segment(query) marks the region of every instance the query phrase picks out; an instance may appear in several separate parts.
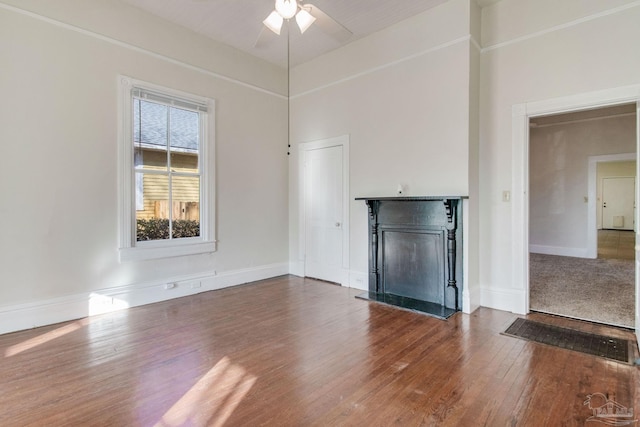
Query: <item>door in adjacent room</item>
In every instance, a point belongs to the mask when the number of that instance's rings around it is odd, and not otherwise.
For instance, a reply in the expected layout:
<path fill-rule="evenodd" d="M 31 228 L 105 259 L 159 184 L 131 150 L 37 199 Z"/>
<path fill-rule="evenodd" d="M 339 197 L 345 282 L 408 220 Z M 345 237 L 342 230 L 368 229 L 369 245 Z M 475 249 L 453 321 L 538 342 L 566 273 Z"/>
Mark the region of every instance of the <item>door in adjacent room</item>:
<path fill-rule="evenodd" d="M 635 206 L 635 178 L 631 177 L 609 177 L 603 179 L 602 194 L 602 225 L 603 229 L 634 230 Z"/>
<path fill-rule="evenodd" d="M 345 148 L 342 144 L 334 144 L 326 143 L 313 145 L 304 150 L 304 218 L 305 230 L 304 234 L 305 260 L 305 276 L 342 284 L 346 282 L 344 261 L 345 249 L 344 244 L 346 231 L 345 226 L 346 215 L 345 204 L 345 178 L 344 174 Z"/>

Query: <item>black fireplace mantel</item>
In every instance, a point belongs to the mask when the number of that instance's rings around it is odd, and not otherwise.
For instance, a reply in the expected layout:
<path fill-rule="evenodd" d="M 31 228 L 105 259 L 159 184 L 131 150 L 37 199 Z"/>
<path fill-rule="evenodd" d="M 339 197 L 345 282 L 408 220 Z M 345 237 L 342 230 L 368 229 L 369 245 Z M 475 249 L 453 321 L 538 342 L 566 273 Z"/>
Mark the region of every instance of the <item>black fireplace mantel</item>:
<path fill-rule="evenodd" d="M 460 309 L 462 258 L 462 231 L 460 226 L 462 217 L 462 201 L 467 196 L 411 196 L 407 197 L 360 197 L 355 200 L 365 200 L 369 211 L 369 283 L 368 292 L 360 297 L 423 312 L 442 318 L 447 318 Z"/>

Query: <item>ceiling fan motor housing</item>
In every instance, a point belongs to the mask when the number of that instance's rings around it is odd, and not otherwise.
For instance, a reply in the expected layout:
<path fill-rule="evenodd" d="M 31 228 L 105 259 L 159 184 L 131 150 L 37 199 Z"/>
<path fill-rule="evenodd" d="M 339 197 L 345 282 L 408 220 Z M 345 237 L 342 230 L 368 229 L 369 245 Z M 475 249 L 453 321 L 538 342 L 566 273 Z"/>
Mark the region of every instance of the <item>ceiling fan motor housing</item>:
<path fill-rule="evenodd" d="M 293 17 L 296 13 L 298 8 L 297 0 L 275 0 L 275 8 L 278 13 L 285 19 L 289 19 Z"/>

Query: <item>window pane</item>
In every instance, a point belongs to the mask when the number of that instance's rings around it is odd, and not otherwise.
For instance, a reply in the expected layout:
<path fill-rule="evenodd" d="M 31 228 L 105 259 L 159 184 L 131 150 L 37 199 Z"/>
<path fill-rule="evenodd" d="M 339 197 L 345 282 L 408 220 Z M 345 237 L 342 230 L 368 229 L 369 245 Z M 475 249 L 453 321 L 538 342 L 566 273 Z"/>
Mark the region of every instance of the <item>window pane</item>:
<path fill-rule="evenodd" d="M 142 174 L 136 174 L 135 179 L 135 207 L 137 211 L 144 210 L 143 185 L 143 178 Z M 134 153 L 134 167 L 137 168 L 141 166 L 142 158 L 142 153 Z"/>
<path fill-rule="evenodd" d="M 192 237 L 200 236 L 200 177 L 195 177 L 173 176 L 172 181 L 172 190 L 173 238 Z"/>
<path fill-rule="evenodd" d="M 193 172 L 197 172 L 198 168 L 198 157 L 200 130 L 200 115 L 196 112 L 172 107 L 170 110 L 170 138 L 171 164 L 172 170 L 187 170 Z"/>
<path fill-rule="evenodd" d="M 167 166 L 168 124 L 168 107 L 167 106 L 139 99 L 134 99 L 133 129 L 134 133 L 134 155 L 137 160 L 136 166 L 139 168 L 148 169 L 165 170 Z"/>
<path fill-rule="evenodd" d="M 171 160 L 171 170 L 175 172 L 179 172 L 198 173 L 198 153 L 172 153 Z"/>
<path fill-rule="evenodd" d="M 169 239 L 169 180 L 168 176 L 136 173 L 136 180 L 142 179 L 143 183 L 143 192 L 142 197 L 144 206 L 144 210 L 136 211 L 137 235 L 137 241 L 158 240 Z M 138 198 L 138 194 L 136 194 L 136 200 Z M 136 187 L 136 193 L 139 191 Z"/>

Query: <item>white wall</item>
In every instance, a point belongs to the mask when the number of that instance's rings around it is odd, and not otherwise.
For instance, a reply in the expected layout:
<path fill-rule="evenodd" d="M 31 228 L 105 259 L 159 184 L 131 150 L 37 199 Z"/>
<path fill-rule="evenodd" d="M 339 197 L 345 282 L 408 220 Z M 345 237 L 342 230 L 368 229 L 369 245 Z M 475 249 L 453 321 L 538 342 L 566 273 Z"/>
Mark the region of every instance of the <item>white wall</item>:
<path fill-rule="evenodd" d="M 473 16 L 479 17 L 479 12 L 469 0 L 451 0 L 427 12 L 302 65 L 292 70 L 292 144 L 348 134 L 350 138 L 350 235 L 350 268 L 353 276 L 366 277 L 368 258 L 367 212 L 364 202 L 353 199 L 360 196 L 394 196 L 399 183 L 405 186 L 405 195 L 469 195 L 470 170 L 477 174 L 478 97 L 479 51 L 471 38 L 471 32 L 479 30 L 476 22 L 472 27 Z M 296 150 L 294 145 L 290 173 L 290 252 L 293 265 L 302 264 L 298 252 L 298 183 Z M 470 150 L 470 138 L 474 141 L 475 149 Z"/>
<path fill-rule="evenodd" d="M 87 315 L 92 294 L 107 295 L 125 305 L 136 305 L 288 272 L 288 214 L 286 136 L 286 73 L 256 59 L 225 48 L 113 1 L 86 0 L 51 2 L 22 1 L 13 3 L 35 8 L 28 13 L 0 2 L 0 49 L 2 53 L 0 123 L 0 273 L 0 333 Z M 218 249 L 217 253 L 139 262 L 118 262 L 117 136 L 117 75 L 121 75 L 216 99 L 216 200 Z M 129 22 L 128 13 L 137 19 L 135 32 L 121 25 Z M 154 49 L 155 36 L 162 40 L 179 40 Z M 169 281 L 179 281 L 177 288 L 167 291 L 160 285 Z M 101 34 L 121 34 L 124 42 Z M 193 281 L 200 282 L 201 288 L 191 289 Z M 200 60 L 196 63 L 188 63 L 189 58 Z"/>
<path fill-rule="evenodd" d="M 596 188 L 597 200 L 597 220 L 596 220 L 598 229 L 602 229 L 602 187 L 604 178 L 615 177 L 636 177 L 636 170 L 637 166 L 636 161 L 621 161 L 617 162 L 599 162 L 597 165 Z"/>
<path fill-rule="evenodd" d="M 568 256 L 587 257 L 588 247 L 587 231 L 588 227 L 588 170 L 589 156 L 594 156 L 635 152 L 636 115 L 628 115 L 530 128 L 529 138 L 529 245 L 531 252 Z"/>
<path fill-rule="evenodd" d="M 263 61 L 229 46 L 213 42 L 209 39 L 177 25 L 158 18 L 118 0 L 1 0 L 0 7 L 7 9 L 14 9 L 23 13 L 32 14 L 35 18 L 48 20 L 55 25 L 61 23 L 80 30 L 87 30 L 98 36 L 103 36 L 113 40 L 133 45 L 163 57 L 170 61 L 177 60 L 184 64 L 216 73 L 222 78 L 227 77 L 239 82 L 282 94 L 286 93 L 286 76 L 281 68 Z"/>
<path fill-rule="evenodd" d="M 560 2 L 549 0 L 504 0 L 483 10 L 483 47 L 481 71 L 480 190 L 481 215 L 480 226 L 482 305 L 509 310 L 521 309 L 525 285 L 522 275 L 513 274 L 515 254 L 511 245 L 515 230 L 521 225 L 513 223 L 512 211 L 514 204 L 502 201 L 502 191 L 511 189 L 515 179 L 525 166 L 512 157 L 513 140 L 512 117 L 512 106 L 640 83 L 640 54 L 636 41 L 640 36 L 640 1 L 628 1 L 564 0 Z M 513 194 L 512 200 L 526 198 L 526 194 Z"/>

